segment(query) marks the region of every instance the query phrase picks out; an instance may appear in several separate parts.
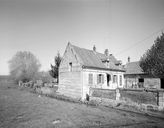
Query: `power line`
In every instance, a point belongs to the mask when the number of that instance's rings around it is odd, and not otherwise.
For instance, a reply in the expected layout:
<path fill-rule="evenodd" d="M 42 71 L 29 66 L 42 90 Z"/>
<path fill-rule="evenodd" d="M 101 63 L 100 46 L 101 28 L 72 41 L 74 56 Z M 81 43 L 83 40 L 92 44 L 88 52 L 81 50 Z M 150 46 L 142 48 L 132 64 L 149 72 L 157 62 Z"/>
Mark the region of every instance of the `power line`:
<path fill-rule="evenodd" d="M 154 35 L 160 32 L 161 31 L 162 32 L 164 28 L 161 29 L 153 33 L 142 40 L 137 42 L 129 47 L 125 49 L 120 52 L 115 54 L 116 55 L 118 55 L 124 52 L 125 51 L 126 51 L 139 44 L 144 43 L 144 41 L 145 41 Z"/>

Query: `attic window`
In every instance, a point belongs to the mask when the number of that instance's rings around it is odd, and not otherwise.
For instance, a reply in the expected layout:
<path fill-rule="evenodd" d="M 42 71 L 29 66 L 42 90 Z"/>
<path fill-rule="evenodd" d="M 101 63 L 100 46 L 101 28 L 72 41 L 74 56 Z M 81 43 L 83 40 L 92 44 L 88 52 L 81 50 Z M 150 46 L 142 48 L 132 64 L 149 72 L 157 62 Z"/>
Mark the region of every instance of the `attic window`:
<path fill-rule="evenodd" d="M 72 62 L 70 62 L 69 65 L 69 70 L 71 73 L 72 69 Z"/>

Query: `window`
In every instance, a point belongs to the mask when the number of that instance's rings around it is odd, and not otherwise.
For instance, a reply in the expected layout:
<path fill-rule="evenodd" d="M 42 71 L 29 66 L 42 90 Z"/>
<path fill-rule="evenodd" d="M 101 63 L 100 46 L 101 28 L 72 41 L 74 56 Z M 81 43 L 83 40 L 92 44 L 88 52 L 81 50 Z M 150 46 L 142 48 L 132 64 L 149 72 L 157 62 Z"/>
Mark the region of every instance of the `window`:
<path fill-rule="evenodd" d="M 88 77 L 88 82 L 91 86 L 93 83 L 93 74 L 90 73 Z"/>
<path fill-rule="evenodd" d="M 117 75 L 114 75 L 113 78 L 113 83 L 117 83 Z"/>
<path fill-rule="evenodd" d="M 104 83 L 104 75 L 102 74 L 98 74 L 97 77 L 97 84 L 102 83 Z"/>
<path fill-rule="evenodd" d="M 139 82 L 143 83 L 144 81 L 144 79 L 143 78 L 139 78 Z"/>
<path fill-rule="evenodd" d="M 164 79 L 163 78 L 159 79 L 161 80 L 161 88 L 164 89 Z"/>
<path fill-rule="evenodd" d="M 144 86 L 144 79 L 143 78 L 139 78 L 138 81 L 139 82 L 138 85 L 139 88 L 143 88 Z"/>
<path fill-rule="evenodd" d="M 122 86 L 122 76 L 120 74 L 120 86 Z"/>
<path fill-rule="evenodd" d="M 69 65 L 69 70 L 71 73 L 72 69 L 72 62 L 70 62 Z"/>

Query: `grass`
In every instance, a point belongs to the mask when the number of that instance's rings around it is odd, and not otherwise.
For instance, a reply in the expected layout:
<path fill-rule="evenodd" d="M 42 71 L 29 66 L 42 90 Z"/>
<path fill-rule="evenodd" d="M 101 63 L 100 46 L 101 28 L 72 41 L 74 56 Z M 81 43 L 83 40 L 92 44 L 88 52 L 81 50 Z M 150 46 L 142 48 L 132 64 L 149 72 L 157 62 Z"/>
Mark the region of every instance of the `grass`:
<path fill-rule="evenodd" d="M 12 127 L 17 128 L 67 128 L 82 128 L 82 127 L 86 128 L 99 127 L 103 128 L 108 127 L 140 127 L 157 126 L 159 127 L 164 125 L 163 120 L 133 113 L 116 110 L 104 107 L 96 107 L 88 106 L 83 104 L 79 104 L 71 102 L 66 102 L 62 99 L 63 100 L 58 100 L 58 98 L 54 98 L 55 95 L 52 96 L 53 98 L 46 97 L 38 94 L 27 92 L 31 90 L 23 89 L 19 90 L 17 85 L 10 84 L 4 83 L 0 83 L 0 127 L 4 128 L 8 128 Z M 155 122 L 150 124 L 148 121 Z M 62 97 L 65 98 L 67 97 Z"/>

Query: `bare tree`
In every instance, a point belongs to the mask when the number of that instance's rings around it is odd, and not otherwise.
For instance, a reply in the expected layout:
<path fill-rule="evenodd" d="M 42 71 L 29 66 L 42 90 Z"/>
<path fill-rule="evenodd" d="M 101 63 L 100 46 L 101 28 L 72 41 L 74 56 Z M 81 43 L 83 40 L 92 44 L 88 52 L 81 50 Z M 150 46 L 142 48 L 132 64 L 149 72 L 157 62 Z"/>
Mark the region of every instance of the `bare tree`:
<path fill-rule="evenodd" d="M 37 75 L 41 65 L 40 64 L 39 60 L 30 52 L 26 51 L 20 51 L 16 53 L 9 62 L 10 75 L 11 75 L 13 79 L 17 82 L 20 80 L 25 82 L 26 81 L 34 80 L 36 75 Z"/>

